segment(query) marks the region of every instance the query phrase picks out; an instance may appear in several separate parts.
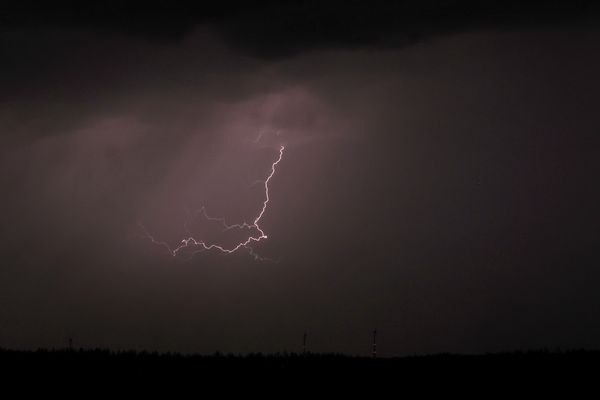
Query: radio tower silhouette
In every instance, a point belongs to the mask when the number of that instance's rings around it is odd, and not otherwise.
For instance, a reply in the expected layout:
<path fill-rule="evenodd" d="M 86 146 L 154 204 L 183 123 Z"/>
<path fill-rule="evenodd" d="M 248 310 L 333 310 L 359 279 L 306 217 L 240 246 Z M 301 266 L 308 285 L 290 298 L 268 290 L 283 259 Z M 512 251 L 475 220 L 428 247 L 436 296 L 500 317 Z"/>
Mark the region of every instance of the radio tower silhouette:
<path fill-rule="evenodd" d="M 307 332 L 305 331 L 303 335 L 303 354 L 306 354 L 306 350 L 307 336 Z"/>
<path fill-rule="evenodd" d="M 376 345 L 377 330 L 374 330 L 373 333 L 372 353 L 372 357 L 375 358 L 377 357 L 377 343 Z"/>

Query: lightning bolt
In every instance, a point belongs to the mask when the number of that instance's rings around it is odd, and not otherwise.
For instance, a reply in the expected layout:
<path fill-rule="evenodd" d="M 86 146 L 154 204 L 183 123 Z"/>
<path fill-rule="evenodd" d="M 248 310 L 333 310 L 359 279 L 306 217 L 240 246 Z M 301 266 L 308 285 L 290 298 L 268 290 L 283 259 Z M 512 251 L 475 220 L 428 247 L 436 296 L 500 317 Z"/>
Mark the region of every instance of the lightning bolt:
<path fill-rule="evenodd" d="M 166 248 L 171 255 L 175 257 L 183 250 L 187 248 L 195 249 L 190 256 L 191 257 L 198 253 L 209 250 L 217 250 L 223 253 L 229 254 L 234 253 L 243 248 L 247 249 L 249 253 L 256 260 L 266 260 L 255 253 L 250 245 L 253 242 L 259 242 L 268 238 L 268 236 L 260 226 L 260 222 L 266 210 L 270 200 L 269 189 L 269 183 L 275 174 L 277 165 L 282 161 L 285 146 L 281 145 L 277 159 L 272 163 L 269 175 L 264 181 L 264 191 L 265 195 L 261 210 L 250 225 L 246 222 L 229 225 L 224 218 L 209 217 L 204 206 L 194 214 L 202 214 L 207 220 L 219 222 L 224 228 L 224 230 L 239 229 L 244 229 L 255 232 L 255 234 L 250 234 L 246 239 L 239 242 L 231 247 L 227 247 L 214 243 L 207 243 L 203 240 L 199 240 L 193 237 L 187 222 L 184 225 L 184 229 L 189 236 L 182 239 L 177 247 L 173 248 L 166 242 L 155 239 L 146 229 L 141 223 L 140 226 L 145 237 L 155 244 Z"/>

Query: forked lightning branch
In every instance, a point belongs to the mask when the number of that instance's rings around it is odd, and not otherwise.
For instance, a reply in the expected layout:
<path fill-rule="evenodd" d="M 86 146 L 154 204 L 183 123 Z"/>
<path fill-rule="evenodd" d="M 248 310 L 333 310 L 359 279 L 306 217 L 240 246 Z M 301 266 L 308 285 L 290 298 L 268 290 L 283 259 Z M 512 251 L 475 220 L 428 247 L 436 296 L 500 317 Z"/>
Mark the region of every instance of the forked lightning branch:
<path fill-rule="evenodd" d="M 264 181 L 264 200 L 261 208 L 251 225 L 245 222 L 238 224 L 228 225 L 224 218 L 215 218 L 208 215 L 204 207 L 199 210 L 207 220 L 220 222 L 226 230 L 237 229 L 247 231 L 251 233 L 244 239 L 230 246 L 227 246 L 216 243 L 207 243 L 205 240 L 194 237 L 186 226 L 186 231 L 189 235 L 180 240 L 178 247 L 172 247 L 165 241 L 157 240 L 154 236 L 149 233 L 143 225 L 140 225 L 144 234 L 152 243 L 166 248 L 173 257 L 179 256 L 185 249 L 190 250 L 192 256 L 197 253 L 209 250 L 213 250 L 228 254 L 233 253 L 245 248 L 256 259 L 264 259 L 253 251 L 251 244 L 265 240 L 269 237 L 260 226 L 260 222 L 267 209 L 270 200 L 269 183 L 275 174 L 277 165 L 282 161 L 285 146 L 281 145 L 277 159 L 271 165 L 270 172 Z"/>

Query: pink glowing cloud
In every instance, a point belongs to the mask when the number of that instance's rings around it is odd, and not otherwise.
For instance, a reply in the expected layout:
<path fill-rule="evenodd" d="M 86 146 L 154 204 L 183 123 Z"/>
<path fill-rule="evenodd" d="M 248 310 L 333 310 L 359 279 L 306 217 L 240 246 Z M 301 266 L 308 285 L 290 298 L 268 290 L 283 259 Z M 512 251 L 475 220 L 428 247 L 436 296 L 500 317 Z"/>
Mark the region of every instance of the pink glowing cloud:
<path fill-rule="evenodd" d="M 275 174 L 277 165 L 282 161 L 285 146 L 281 145 L 279 149 L 279 154 L 277 159 L 272 163 L 269 175 L 264 181 L 264 199 L 261 210 L 250 225 L 246 222 L 229 225 L 224 218 L 217 218 L 209 216 L 204 207 L 200 208 L 194 215 L 200 214 L 207 220 L 212 221 L 216 221 L 222 224 L 225 230 L 237 229 L 252 232 L 254 232 L 232 246 L 227 246 L 215 243 L 208 243 L 202 239 L 198 239 L 192 236 L 186 221 L 185 228 L 189 236 L 181 240 L 179 246 L 172 248 L 167 242 L 155 239 L 146 229 L 142 224 L 140 226 L 145 236 L 154 244 L 165 247 L 173 257 L 178 256 L 181 251 L 188 248 L 197 248 L 197 250 L 193 250 L 191 256 L 207 250 L 217 250 L 223 253 L 230 254 L 236 252 L 242 248 L 247 249 L 252 256 L 257 260 L 266 260 L 255 252 L 250 245 L 253 242 L 257 242 L 269 238 L 259 224 L 266 210 L 270 200 L 269 191 L 269 183 Z"/>

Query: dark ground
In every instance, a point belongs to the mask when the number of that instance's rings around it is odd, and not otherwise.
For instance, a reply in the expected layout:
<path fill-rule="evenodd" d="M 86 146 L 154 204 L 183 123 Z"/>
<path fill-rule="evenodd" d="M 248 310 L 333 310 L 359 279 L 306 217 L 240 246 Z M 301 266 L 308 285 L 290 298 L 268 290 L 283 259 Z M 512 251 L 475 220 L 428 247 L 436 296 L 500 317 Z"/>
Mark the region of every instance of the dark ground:
<path fill-rule="evenodd" d="M 370 358 L 331 354 L 301 354 L 287 353 L 267 355 L 261 354 L 240 355 L 216 354 L 207 356 L 137 352 L 114 352 L 106 350 L 58 350 L 21 351 L 0 350 L 0 363 L 4 383 L 17 381 L 59 384 L 83 384 L 99 388 L 122 384 L 137 385 L 146 389 L 158 386 L 177 384 L 216 385 L 227 390 L 241 390 L 249 383 L 254 386 L 263 384 L 302 388 L 317 382 L 352 390 L 354 386 L 368 387 L 374 383 L 374 388 L 388 386 L 434 391 L 446 388 L 471 388 L 483 386 L 497 390 L 522 388 L 524 384 L 535 390 L 553 391 L 555 387 L 593 387 L 598 379 L 600 351 L 538 351 L 472 355 L 445 354 L 396 358 Z"/>

